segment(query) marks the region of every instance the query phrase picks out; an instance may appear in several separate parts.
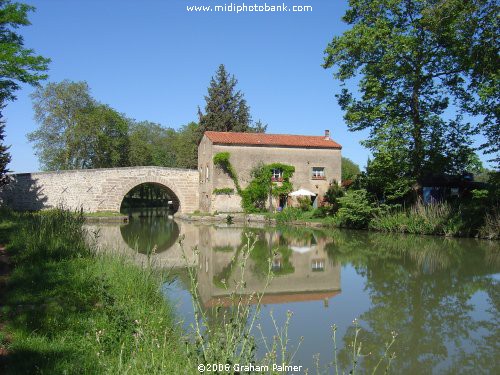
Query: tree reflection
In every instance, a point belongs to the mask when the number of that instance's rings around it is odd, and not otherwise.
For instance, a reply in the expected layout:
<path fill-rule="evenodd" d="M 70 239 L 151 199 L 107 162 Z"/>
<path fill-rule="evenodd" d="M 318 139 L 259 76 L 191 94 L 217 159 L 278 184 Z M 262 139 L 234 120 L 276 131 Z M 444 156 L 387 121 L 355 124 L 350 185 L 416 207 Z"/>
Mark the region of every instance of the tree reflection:
<path fill-rule="evenodd" d="M 471 240 L 455 240 L 418 236 L 406 236 L 338 231 L 332 234 L 332 241 L 327 247 L 328 256 L 334 261 L 353 264 L 357 272 L 366 277 L 365 287 L 371 299 L 371 308 L 359 317 L 364 329 L 360 336 L 364 346 L 363 352 L 373 354 L 365 357 L 363 365 L 366 369 L 373 368 L 380 357 L 374 353 L 382 352 L 392 331 L 398 331 L 398 338 L 393 348 L 397 355 L 392 368 L 393 373 L 417 374 L 439 372 L 458 373 L 473 369 L 492 370 L 495 365 L 495 358 L 499 353 L 497 341 L 499 336 L 498 313 L 500 294 L 493 274 L 498 272 L 498 249 L 489 243 Z M 482 293 L 488 294 L 488 311 L 483 313 L 472 298 Z M 349 366 L 350 348 L 346 345 L 340 353 L 339 358 L 343 366 Z M 345 345 L 353 340 L 354 331 L 351 327 L 344 337 Z"/>

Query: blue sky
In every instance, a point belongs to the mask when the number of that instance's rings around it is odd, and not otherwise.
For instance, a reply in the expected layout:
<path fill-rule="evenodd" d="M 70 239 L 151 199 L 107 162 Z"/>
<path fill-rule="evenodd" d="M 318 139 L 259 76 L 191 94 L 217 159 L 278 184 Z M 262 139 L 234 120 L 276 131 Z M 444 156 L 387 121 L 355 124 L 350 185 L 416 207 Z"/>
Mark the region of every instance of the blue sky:
<path fill-rule="evenodd" d="M 33 1 L 24 0 L 38 9 L 30 15 L 31 26 L 20 29 L 26 46 L 51 59 L 49 81 L 56 82 L 66 79 L 75 81 L 86 80 L 95 98 L 132 118 L 151 121 L 175 128 L 197 120 L 197 106 L 204 107 L 204 97 L 211 77 L 221 62 L 239 80 L 238 87 L 245 95 L 255 121 L 259 119 L 268 124 L 268 133 L 322 135 L 325 129 L 330 129 L 332 138 L 343 145 L 343 154 L 361 165 L 365 164 L 369 153 L 359 143 L 367 134 L 348 132 L 340 109 L 334 96 L 339 90 L 339 83 L 332 78 L 332 72 L 321 67 L 324 49 L 335 34 L 339 36 L 346 27 L 341 20 L 347 6 L 347 0 L 284 0 L 287 5 L 312 5 L 313 11 L 306 13 L 242 13 L 186 12 L 187 5 L 224 5 L 232 2 L 221 0 L 58 0 Z M 36 128 L 29 94 L 35 89 L 27 86 L 17 93 L 17 101 L 9 103 L 4 113 L 7 121 L 6 142 L 11 145 L 12 161 L 9 168 L 16 172 L 37 171 L 39 166 L 31 144 L 26 139 L 26 134 Z M 234 0 L 234 4 L 264 4 L 263 0 L 242 1 Z M 267 0 L 267 4 L 281 4 L 283 1 Z"/>

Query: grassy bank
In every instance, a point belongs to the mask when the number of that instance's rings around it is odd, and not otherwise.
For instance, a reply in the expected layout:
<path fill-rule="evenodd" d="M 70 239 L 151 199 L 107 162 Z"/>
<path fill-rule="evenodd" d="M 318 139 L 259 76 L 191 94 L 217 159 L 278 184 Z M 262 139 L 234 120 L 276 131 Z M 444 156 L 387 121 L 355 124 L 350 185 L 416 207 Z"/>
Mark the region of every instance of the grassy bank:
<path fill-rule="evenodd" d="M 140 268 L 125 259 L 98 254 L 85 241 L 86 232 L 82 228 L 83 218 L 64 211 L 57 211 L 35 214 L 21 214 L 3 211 L 0 217 L 0 240 L 7 245 L 7 250 L 14 267 L 10 276 L 2 303 L 0 320 L 8 322 L 1 337 L 8 354 L 2 357 L 3 373 L 9 374 L 118 373 L 145 374 L 185 372 L 186 360 L 180 332 L 174 323 L 173 309 L 165 300 L 159 290 L 163 277 L 156 271 Z"/>

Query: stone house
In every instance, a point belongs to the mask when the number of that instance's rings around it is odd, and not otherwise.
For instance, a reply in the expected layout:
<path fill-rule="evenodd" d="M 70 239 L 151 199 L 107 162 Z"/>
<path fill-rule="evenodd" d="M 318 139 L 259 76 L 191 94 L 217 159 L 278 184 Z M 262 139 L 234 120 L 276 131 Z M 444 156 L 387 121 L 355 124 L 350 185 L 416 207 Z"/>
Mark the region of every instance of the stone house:
<path fill-rule="evenodd" d="M 213 159 L 216 154 L 223 152 L 228 152 L 230 156 L 230 161 L 238 176 L 238 182 L 243 190 L 251 180 L 251 171 L 260 164 L 280 163 L 295 166 L 295 171 L 290 181 L 293 185 L 294 190 L 305 189 L 317 195 L 313 198 L 315 206 L 322 201 L 324 195 L 333 179 L 340 184 L 341 176 L 341 145 L 331 139 L 328 129 L 323 136 L 288 135 L 278 134 L 223 132 L 206 131 L 200 143 L 198 150 L 198 163 L 200 190 L 200 210 L 206 212 L 242 212 L 241 199 L 236 192 L 234 183 L 227 173 L 214 163 Z M 272 200 L 272 204 L 275 209 L 287 205 L 288 197 L 280 197 Z M 279 184 L 282 177 L 282 170 L 273 170 L 272 181 Z M 234 189 L 234 193 L 226 194 L 218 194 L 219 189 Z"/>

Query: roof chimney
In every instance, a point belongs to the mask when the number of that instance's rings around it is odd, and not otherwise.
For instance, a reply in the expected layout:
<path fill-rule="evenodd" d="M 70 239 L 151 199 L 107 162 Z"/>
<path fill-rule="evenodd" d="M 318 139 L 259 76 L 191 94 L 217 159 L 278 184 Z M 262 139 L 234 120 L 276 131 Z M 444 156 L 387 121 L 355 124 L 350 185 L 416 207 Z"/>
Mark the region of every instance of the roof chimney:
<path fill-rule="evenodd" d="M 325 140 L 330 140 L 330 132 L 329 130 L 325 130 Z"/>

